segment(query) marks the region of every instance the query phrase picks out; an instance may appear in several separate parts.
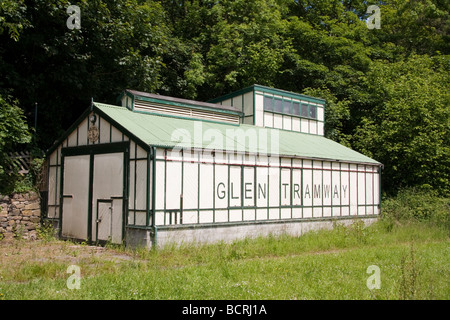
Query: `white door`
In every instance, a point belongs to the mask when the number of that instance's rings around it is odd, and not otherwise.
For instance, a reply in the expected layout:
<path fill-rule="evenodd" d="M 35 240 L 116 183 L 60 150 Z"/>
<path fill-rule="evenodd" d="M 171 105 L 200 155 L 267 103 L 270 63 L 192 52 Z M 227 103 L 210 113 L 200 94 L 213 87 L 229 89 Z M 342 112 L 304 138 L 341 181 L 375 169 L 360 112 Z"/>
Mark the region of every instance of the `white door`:
<path fill-rule="evenodd" d="M 97 202 L 97 214 L 95 218 L 96 220 L 96 229 L 95 234 L 97 234 L 97 240 L 112 240 L 113 221 L 112 217 L 113 213 L 112 200 L 102 200 L 100 198 Z"/>
<path fill-rule="evenodd" d="M 115 243 L 121 243 L 122 240 L 123 212 L 122 208 L 124 187 L 123 181 L 124 167 L 123 169 L 124 159 L 124 152 L 117 153 L 95 154 L 93 164 L 92 206 L 92 241 L 103 240 Z"/>
<path fill-rule="evenodd" d="M 78 156 L 68 156 L 64 158 L 63 191 L 62 230 L 61 232 L 63 237 L 82 239 L 84 240 L 88 238 L 88 230 L 87 226 L 88 222 L 88 216 L 89 180 L 90 155 L 80 155 Z"/>

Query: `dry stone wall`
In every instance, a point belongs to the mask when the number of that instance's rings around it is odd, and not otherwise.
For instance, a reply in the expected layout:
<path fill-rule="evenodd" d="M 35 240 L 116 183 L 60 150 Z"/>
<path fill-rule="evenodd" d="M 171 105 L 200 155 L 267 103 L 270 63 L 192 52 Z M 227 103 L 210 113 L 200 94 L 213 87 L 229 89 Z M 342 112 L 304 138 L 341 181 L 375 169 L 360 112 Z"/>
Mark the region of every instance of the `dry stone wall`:
<path fill-rule="evenodd" d="M 37 234 L 36 230 L 40 225 L 40 217 L 41 213 L 40 206 L 40 200 L 38 194 L 35 192 L 31 191 L 26 193 L 20 194 L 16 193 L 8 196 L 0 195 L 0 239 L 8 239 L 12 238 L 25 239 L 37 239 Z"/>

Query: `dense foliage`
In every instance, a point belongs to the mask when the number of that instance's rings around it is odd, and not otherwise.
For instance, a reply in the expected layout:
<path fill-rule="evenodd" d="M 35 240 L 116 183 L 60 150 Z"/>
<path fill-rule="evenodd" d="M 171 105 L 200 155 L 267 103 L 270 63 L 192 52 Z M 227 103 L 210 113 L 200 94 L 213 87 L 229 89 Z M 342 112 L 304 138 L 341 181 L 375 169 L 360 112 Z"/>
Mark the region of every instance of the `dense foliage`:
<path fill-rule="evenodd" d="M 378 1 L 328 0 L 220 0 L 169 0 L 154 1 L 132 0 L 45 0 L 0 0 L 0 94 L 12 96 L 24 111 L 29 123 L 33 125 L 35 102 L 39 107 L 35 141 L 44 150 L 88 107 L 91 97 L 98 101 L 114 103 L 121 90 L 128 88 L 180 97 L 207 100 L 256 83 L 327 98 L 326 119 L 326 133 L 328 137 L 373 157 L 385 165 L 383 189 L 394 192 L 405 185 L 437 189 L 444 194 L 450 193 L 449 89 L 450 41 L 449 1 L 440 0 L 398 0 Z M 381 29 L 369 29 L 365 22 L 372 13 L 366 13 L 369 4 L 379 5 L 381 14 Z M 66 11 L 70 4 L 80 7 L 80 29 L 69 29 L 66 24 L 71 15 Z"/>
<path fill-rule="evenodd" d="M 9 157 L 8 153 L 14 151 L 17 145 L 24 144 L 30 142 L 31 138 L 28 127 L 23 116 L 23 111 L 17 106 L 15 101 L 10 101 L 9 97 L 3 98 L 0 94 L 0 191 L 8 190 L 14 187 L 14 183 L 17 177 L 18 167 L 17 169 L 13 160 Z"/>

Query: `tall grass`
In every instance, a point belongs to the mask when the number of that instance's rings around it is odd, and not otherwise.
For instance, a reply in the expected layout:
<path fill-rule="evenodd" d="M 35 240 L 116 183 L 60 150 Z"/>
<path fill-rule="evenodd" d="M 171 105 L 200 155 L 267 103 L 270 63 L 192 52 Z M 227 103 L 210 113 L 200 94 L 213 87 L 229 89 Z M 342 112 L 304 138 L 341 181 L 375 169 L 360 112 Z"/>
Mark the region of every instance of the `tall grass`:
<path fill-rule="evenodd" d="M 449 200 L 409 190 L 383 202 L 383 217 L 368 227 L 360 219 L 349 225 L 344 225 L 336 222 L 332 230 L 315 230 L 298 237 L 285 235 L 240 240 L 231 243 L 171 245 L 157 250 L 114 248 L 134 258 L 120 262 L 104 261 L 94 255 L 79 261 L 82 272 L 81 290 L 70 290 L 66 288 L 65 266 L 61 262 L 31 263 L 17 269 L 17 278 L 10 276 L 8 281 L 0 284 L 0 291 L 5 299 L 450 299 L 449 270 L 450 253 L 448 249 L 449 232 L 448 228 Z M 379 266 L 381 274 L 381 288 L 371 290 L 366 286 L 367 268 L 371 265 Z"/>

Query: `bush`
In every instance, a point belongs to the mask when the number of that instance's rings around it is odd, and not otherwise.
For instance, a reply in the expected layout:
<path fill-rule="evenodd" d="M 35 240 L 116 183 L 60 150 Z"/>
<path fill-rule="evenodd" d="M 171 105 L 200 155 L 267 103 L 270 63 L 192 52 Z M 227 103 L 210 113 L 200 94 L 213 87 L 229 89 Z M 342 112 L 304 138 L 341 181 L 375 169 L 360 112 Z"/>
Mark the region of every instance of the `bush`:
<path fill-rule="evenodd" d="M 14 187 L 15 182 L 18 177 L 17 172 L 9 172 L 9 168 L 13 163 L 7 153 L 13 151 L 20 145 L 28 143 L 31 141 L 31 135 L 28 128 L 23 111 L 19 107 L 17 101 L 12 101 L 11 97 L 3 97 L 0 93 L 0 193 L 10 193 Z"/>
<path fill-rule="evenodd" d="M 383 200 L 382 205 L 382 211 L 383 219 L 399 222 L 405 222 L 412 221 L 430 223 L 446 229 L 450 231 L 450 198 L 437 196 L 439 195 L 433 191 L 424 191 L 413 188 L 409 189 L 404 189 L 398 192 L 397 196 Z"/>
<path fill-rule="evenodd" d="M 36 230 L 39 239 L 43 240 L 44 242 L 48 242 L 56 239 L 57 237 L 57 232 L 50 221 L 44 221 Z"/>

